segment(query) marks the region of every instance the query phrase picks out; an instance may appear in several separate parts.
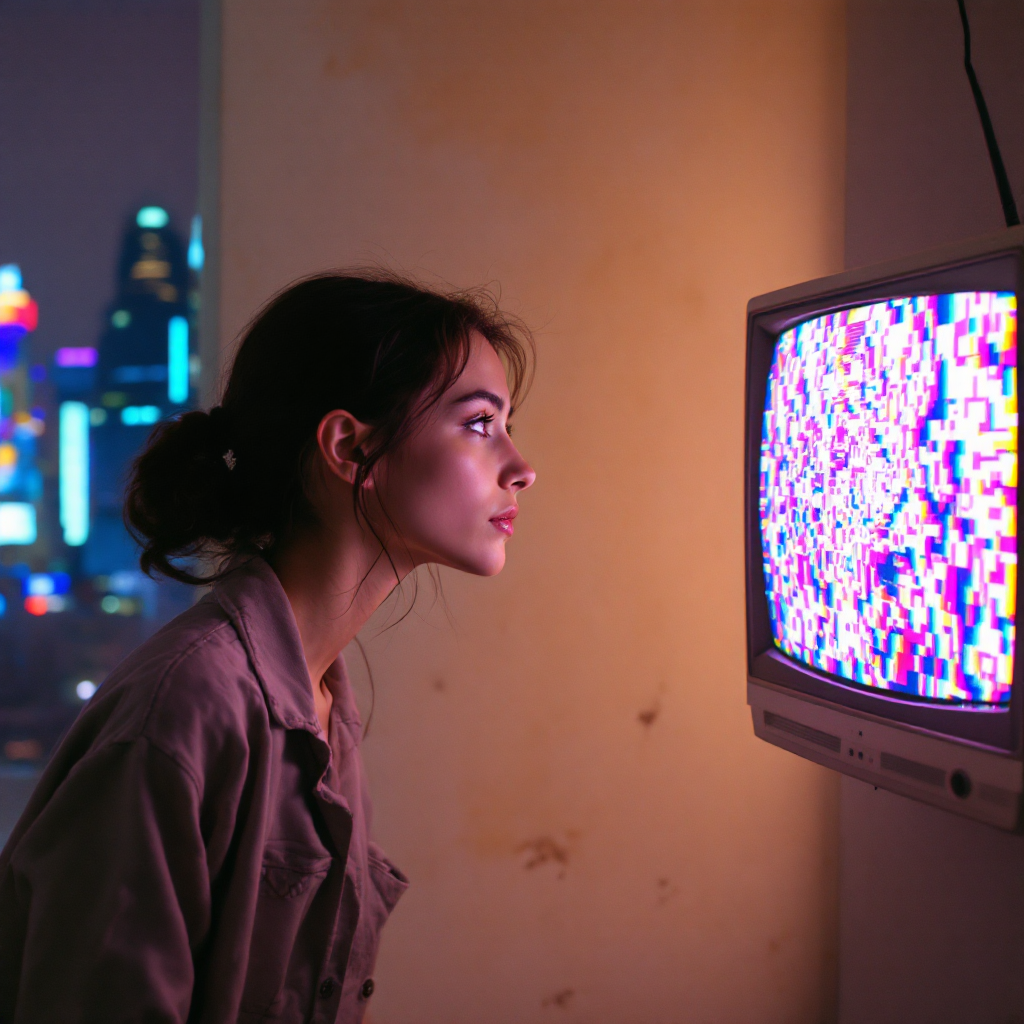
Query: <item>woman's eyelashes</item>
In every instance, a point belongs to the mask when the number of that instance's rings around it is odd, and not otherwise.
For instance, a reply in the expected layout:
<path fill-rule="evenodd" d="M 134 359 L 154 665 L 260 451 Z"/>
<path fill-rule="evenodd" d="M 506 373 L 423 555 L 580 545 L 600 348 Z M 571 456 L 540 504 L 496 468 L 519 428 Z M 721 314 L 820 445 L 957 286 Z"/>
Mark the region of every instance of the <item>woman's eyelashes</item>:
<path fill-rule="evenodd" d="M 490 426 L 495 418 L 493 413 L 480 413 L 468 420 L 464 425 L 468 430 L 483 437 L 487 437 L 491 436 Z"/>

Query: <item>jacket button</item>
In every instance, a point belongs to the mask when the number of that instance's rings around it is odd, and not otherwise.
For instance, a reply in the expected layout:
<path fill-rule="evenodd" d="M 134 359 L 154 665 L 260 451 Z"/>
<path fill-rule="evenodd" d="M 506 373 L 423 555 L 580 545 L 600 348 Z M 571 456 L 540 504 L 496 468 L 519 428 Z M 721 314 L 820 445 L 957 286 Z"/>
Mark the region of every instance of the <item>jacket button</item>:
<path fill-rule="evenodd" d="M 330 979 L 326 979 L 319 987 L 319 995 L 325 999 L 329 998 L 333 992 L 334 988 L 334 982 Z"/>
<path fill-rule="evenodd" d="M 375 991 L 375 984 L 372 978 L 368 978 L 363 984 L 360 990 L 360 994 L 363 999 L 369 999 Z"/>

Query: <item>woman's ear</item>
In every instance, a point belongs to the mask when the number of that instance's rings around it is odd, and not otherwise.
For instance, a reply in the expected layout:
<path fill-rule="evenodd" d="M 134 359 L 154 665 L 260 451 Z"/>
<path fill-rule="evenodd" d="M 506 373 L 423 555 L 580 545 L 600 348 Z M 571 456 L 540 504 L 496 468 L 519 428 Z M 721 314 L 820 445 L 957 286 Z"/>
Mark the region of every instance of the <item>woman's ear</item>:
<path fill-rule="evenodd" d="M 317 443 L 328 469 L 332 474 L 350 484 L 354 485 L 359 467 L 365 460 L 365 454 L 361 446 L 370 434 L 372 428 L 344 410 L 334 410 L 323 417 L 317 430 Z"/>

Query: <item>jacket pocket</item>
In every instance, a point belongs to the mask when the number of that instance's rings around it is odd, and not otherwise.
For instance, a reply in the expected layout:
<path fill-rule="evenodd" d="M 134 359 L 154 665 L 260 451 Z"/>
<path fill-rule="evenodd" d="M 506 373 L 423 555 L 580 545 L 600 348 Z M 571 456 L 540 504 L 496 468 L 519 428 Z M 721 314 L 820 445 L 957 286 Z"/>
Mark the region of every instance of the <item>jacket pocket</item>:
<path fill-rule="evenodd" d="M 271 841 L 267 845 L 262 866 L 245 983 L 241 1007 L 244 1013 L 264 1016 L 271 1012 L 281 996 L 287 980 L 297 939 L 312 902 L 329 872 L 333 862 L 331 857 L 287 841 Z"/>
<path fill-rule="evenodd" d="M 390 861 L 377 844 L 370 842 L 368 846 L 368 863 L 370 875 L 381 905 L 380 909 L 383 913 L 380 922 L 381 926 L 393 910 L 399 899 L 409 887 L 409 879 Z"/>

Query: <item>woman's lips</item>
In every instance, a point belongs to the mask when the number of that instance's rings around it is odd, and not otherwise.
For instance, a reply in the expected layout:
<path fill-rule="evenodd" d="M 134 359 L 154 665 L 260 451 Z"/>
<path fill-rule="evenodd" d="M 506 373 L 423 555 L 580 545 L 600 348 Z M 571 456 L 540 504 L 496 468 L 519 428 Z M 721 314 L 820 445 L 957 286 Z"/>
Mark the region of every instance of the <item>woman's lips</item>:
<path fill-rule="evenodd" d="M 512 536 L 514 532 L 513 521 L 518 513 L 518 508 L 513 506 L 496 516 L 491 518 L 490 521 L 494 526 L 508 536 Z"/>

